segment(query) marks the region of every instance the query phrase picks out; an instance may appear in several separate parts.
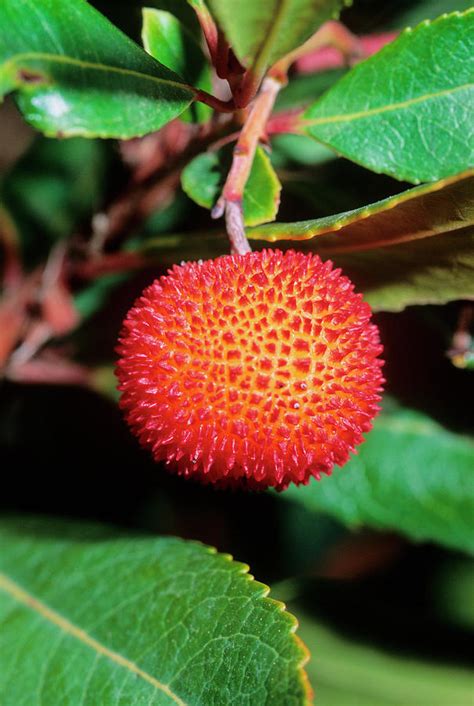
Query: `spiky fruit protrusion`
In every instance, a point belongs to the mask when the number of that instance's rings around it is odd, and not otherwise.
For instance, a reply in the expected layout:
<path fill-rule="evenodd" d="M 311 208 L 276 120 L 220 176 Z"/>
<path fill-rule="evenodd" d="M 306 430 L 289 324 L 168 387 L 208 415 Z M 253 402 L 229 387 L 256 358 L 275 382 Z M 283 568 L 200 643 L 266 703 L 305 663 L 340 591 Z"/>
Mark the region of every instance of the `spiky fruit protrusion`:
<path fill-rule="evenodd" d="M 147 288 L 128 313 L 120 339 L 117 372 L 122 393 L 120 404 L 131 427 L 143 446 L 151 450 L 156 460 L 172 465 L 179 474 L 221 484 L 243 483 L 249 487 L 284 489 L 291 482 L 301 484 L 346 462 L 378 411 L 382 379 L 378 330 L 370 321 L 371 311 L 351 283 L 330 261 L 323 263 L 318 256 L 291 251 L 266 250 L 243 255 L 225 256 L 202 263 L 192 262 L 176 267 Z"/>

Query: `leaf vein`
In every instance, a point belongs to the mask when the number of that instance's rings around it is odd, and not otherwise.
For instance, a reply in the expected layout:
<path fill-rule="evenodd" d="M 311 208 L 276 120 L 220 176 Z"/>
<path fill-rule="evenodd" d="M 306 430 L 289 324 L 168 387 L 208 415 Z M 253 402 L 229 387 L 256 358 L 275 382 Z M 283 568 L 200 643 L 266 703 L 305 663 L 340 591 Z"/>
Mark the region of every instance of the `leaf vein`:
<path fill-rule="evenodd" d="M 474 83 L 467 83 L 459 86 L 432 93 L 427 94 L 396 103 L 384 106 L 360 111 L 343 115 L 336 115 L 317 118 L 303 119 L 301 123 L 302 127 L 312 127 L 318 125 L 322 125 L 343 122 L 348 122 L 373 116 L 377 116 L 383 113 L 406 109 L 416 104 L 456 93 L 467 89 L 474 88 Z"/>
<path fill-rule="evenodd" d="M 164 693 L 179 706 L 186 706 L 185 702 L 180 699 L 167 685 L 162 683 L 154 677 L 141 669 L 138 665 L 102 644 L 82 629 L 78 627 L 29 593 L 4 574 L 0 572 L 0 589 L 22 604 L 31 609 L 48 621 L 56 626 L 65 633 L 75 638 L 92 649 L 97 653 L 106 657 L 115 663 L 131 672 Z"/>
<path fill-rule="evenodd" d="M 196 94 L 196 89 L 188 84 L 159 77 L 126 68 L 113 66 L 100 63 L 96 63 L 62 55 L 56 54 L 37 52 L 23 52 L 15 55 L 4 62 L 4 67 L 9 64 L 13 65 L 32 59 L 48 61 L 65 64 L 75 65 L 87 69 L 110 72 L 114 72 L 120 74 L 147 80 L 157 83 L 175 87 Z"/>

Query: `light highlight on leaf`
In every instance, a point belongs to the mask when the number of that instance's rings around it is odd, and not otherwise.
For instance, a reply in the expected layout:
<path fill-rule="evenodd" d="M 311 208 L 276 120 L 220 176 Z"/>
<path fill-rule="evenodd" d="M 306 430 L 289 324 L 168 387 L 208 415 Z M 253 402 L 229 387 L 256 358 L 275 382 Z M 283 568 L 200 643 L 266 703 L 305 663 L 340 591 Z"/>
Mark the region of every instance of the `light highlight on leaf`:
<path fill-rule="evenodd" d="M 13 91 L 21 111 L 29 123 L 49 136 L 70 136 L 131 138 L 158 129 L 185 110 L 194 98 L 195 92 L 174 73 L 154 60 L 83 0 L 44 0 L 39 4 L 31 0 L 3 0 L 0 7 L 0 27 L 9 29 L 3 33 L 0 48 L 0 96 Z"/>

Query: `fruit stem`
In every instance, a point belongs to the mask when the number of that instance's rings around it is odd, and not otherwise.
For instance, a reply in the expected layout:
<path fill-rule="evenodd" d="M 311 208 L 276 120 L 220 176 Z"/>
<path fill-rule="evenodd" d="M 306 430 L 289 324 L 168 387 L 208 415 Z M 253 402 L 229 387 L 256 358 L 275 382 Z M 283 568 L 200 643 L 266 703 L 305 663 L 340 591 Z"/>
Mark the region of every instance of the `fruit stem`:
<path fill-rule="evenodd" d="M 231 253 L 243 254 L 251 250 L 245 232 L 243 216 L 243 201 L 244 189 L 249 176 L 257 146 L 263 134 L 282 83 L 273 77 L 266 77 L 245 122 L 237 142 L 234 148 L 232 165 L 227 177 L 221 196 L 212 211 L 212 218 L 218 218 L 225 214 L 227 230 L 231 245 Z"/>

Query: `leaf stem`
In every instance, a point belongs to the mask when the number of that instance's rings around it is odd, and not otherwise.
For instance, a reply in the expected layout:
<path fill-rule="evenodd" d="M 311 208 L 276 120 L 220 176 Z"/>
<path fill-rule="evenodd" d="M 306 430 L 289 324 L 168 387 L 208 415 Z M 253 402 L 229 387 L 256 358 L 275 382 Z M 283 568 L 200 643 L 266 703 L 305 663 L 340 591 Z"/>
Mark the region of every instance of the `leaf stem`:
<path fill-rule="evenodd" d="M 341 23 L 337 21 L 329 21 L 324 24 L 303 44 L 277 61 L 268 71 L 266 75 L 274 78 L 282 83 L 286 83 L 288 71 L 291 65 L 302 57 L 315 53 L 326 47 L 332 47 L 341 53 L 344 62 L 349 63 L 361 58 L 363 53 L 359 39 L 353 34 Z M 249 103 L 257 92 L 265 71 L 265 65 L 259 60 L 246 71 L 240 84 L 234 92 L 235 104 L 237 108 L 243 108 Z"/>
<path fill-rule="evenodd" d="M 203 90 L 199 89 L 193 89 L 197 100 L 209 106 L 219 112 L 225 112 L 227 113 L 235 111 L 235 105 L 233 99 L 226 101 L 224 101 Z"/>
<path fill-rule="evenodd" d="M 266 131 L 268 135 L 281 134 L 285 134 L 289 133 L 294 134 L 303 134 L 302 125 L 302 117 L 303 111 L 299 109 L 277 113 L 270 118 L 266 127 Z"/>
<path fill-rule="evenodd" d="M 248 115 L 234 149 L 232 165 L 228 175 L 221 195 L 212 212 L 212 218 L 218 218 L 225 214 L 227 230 L 231 245 L 231 252 L 242 254 L 251 251 L 245 232 L 243 216 L 243 199 L 244 189 L 249 176 L 257 146 L 264 132 L 278 93 L 282 86 L 281 82 L 272 77 L 266 77 L 263 82 L 261 89 Z"/>
<path fill-rule="evenodd" d="M 212 64 L 216 67 L 218 56 L 218 50 L 219 40 L 217 27 L 211 14 L 206 6 L 202 3 L 197 4 L 191 3 L 196 14 L 208 48 Z"/>

